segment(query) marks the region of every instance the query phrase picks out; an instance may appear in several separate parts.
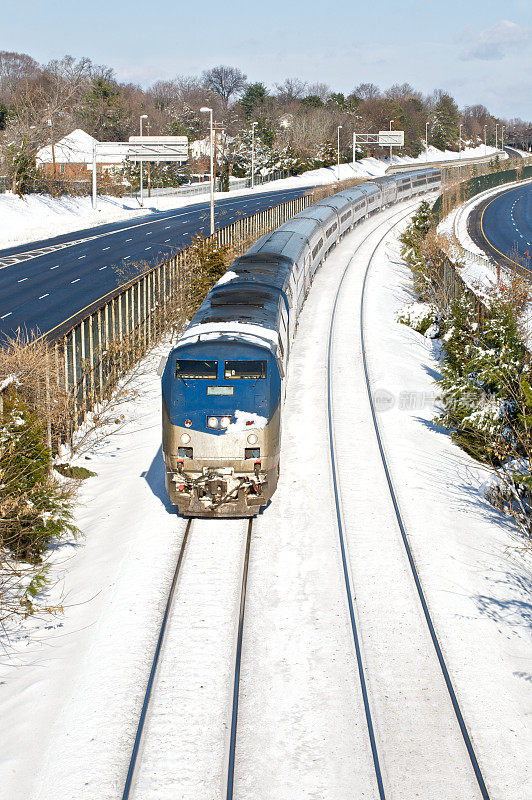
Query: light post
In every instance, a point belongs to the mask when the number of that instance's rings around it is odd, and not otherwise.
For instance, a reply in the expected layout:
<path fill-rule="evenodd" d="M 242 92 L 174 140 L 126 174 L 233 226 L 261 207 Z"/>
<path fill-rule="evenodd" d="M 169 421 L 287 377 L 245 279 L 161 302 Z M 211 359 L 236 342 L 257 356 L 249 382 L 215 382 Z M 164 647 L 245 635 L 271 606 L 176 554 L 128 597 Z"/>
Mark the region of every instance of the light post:
<path fill-rule="evenodd" d="M 148 161 L 148 198 L 151 198 L 151 163 L 152 162 Z M 148 119 L 147 125 L 148 133 L 147 131 L 148 138 L 150 135 L 150 124 Z"/>
<path fill-rule="evenodd" d="M 459 157 L 461 160 L 462 154 L 462 132 L 463 124 L 459 124 Z"/>
<path fill-rule="evenodd" d="M 140 162 L 140 205 L 143 206 L 143 162 L 141 157 Z M 143 120 L 148 118 L 148 114 L 140 115 L 140 136 L 142 137 Z"/>
<path fill-rule="evenodd" d="M 504 150 L 504 136 L 505 126 L 502 126 L 501 133 L 501 150 Z"/>
<path fill-rule="evenodd" d="M 428 133 L 429 121 L 427 121 L 425 126 L 426 128 L 426 135 L 425 139 L 426 149 L 426 160 L 428 163 Z"/>
<path fill-rule="evenodd" d="M 256 122 L 252 122 L 252 141 L 251 164 L 251 188 L 254 188 L 255 160 L 255 127 L 259 124 Z"/>
<path fill-rule="evenodd" d="M 392 146 L 390 143 L 390 166 L 392 166 Z M 392 119 L 389 124 L 390 126 L 390 132 L 392 129 L 392 125 L 393 127 L 394 120 Z"/>
<path fill-rule="evenodd" d="M 499 126 L 498 122 L 495 126 L 495 130 L 496 146 L 496 150 L 498 150 L 498 130 Z"/>
<path fill-rule="evenodd" d="M 485 155 L 487 155 L 487 125 L 484 125 L 484 139 Z"/>
<path fill-rule="evenodd" d="M 340 130 L 344 127 L 340 124 L 337 128 L 337 177 L 338 183 L 340 180 Z"/>
<path fill-rule="evenodd" d="M 212 108 L 206 107 L 202 107 L 200 110 L 201 113 L 210 113 L 210 232 L 212 236 L 215 232 L 214 221 L 214 153 L 213 130 L 213 112 Z"/>

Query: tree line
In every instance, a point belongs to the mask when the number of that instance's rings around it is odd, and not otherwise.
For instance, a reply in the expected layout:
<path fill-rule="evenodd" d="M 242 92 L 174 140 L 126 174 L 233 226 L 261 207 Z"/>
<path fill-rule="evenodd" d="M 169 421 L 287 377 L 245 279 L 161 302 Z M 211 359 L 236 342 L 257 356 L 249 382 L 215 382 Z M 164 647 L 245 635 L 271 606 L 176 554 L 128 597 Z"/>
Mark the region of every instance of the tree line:
<path fill-rule="evenodd" d="M 136 84 L 119 82 L 111 68 L 93 63 L 90 59 L 67 56 L 42 65 L 28 54 L 0 51 L 0 173 L 11 177 L 13 189 L 21 193 L 35 175 L 35 157 L 38 150 L 80 127 L 100 141 L 124 141 L 139 131 L 139 116 L 147 115 L 144 131 L 161 135 L 187 135 L 192 142 L 209 137 L 209 115 L 199 111 L 203 106 L 214 109 L 217 172 L 226 183 L 231 175 L 238 177 L 250 174 L 252 127 L 254 128 L 256 168 L 265 172 L 282 169 L 294 174 L 336 162 L 337 154 L 337 135 L 339 127 L 341 161 L 351 161 L 353 132 L 369 133 L 393 127 L 405 131 L 405 145 L 400 154 L 416 156 L 423 151 L 428 122 L 428 143 L 440 149 L 458 150 L 460 123 L 463 143 L 482 144 L 486 125 L 488 144 L 495 145 L 495 124 L 516 130 L 527 129 L 529 122 L 495 118 L 484 105 L 473 105 L 460 109 L 450 93 L 438 89 L 427 97 L 407 83 L 395 84 L 384 91 L 372 83 L 358 83 L 347 96 L 323 83 L 309 84 L 293 77 L 271 87 L 262 82 L 250 82 L 238 67 L 220 65 L 193 76 L 180 75 L 170 80 L 158 80 L 145 90 Z M 208 172 L 208 156 L 204 147 L 184 168 L 164 167 L 170 179 L 186 180 L 190 174 Z M 356 157 L 388 155 L 385 149 L 372 148 L 371 153 L 359 148 Z M 134 180 L 135 168 L 129 168 L 129 178 Z"/>

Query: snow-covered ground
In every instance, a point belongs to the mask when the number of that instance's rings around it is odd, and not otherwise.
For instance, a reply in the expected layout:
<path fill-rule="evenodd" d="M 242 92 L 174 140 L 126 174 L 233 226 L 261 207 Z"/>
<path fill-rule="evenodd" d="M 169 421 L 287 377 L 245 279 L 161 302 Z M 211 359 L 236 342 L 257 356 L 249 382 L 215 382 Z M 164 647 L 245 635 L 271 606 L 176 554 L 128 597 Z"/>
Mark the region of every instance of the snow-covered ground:
<path fill-rule="evenodd" d="M 77 521 L 85 536 L 77 544 L 65 545 L 53 557 L 51 600 L 64 596 L 64 616 L 27 622 L 6 647 L 0 669 L 0 794 L 11 800 L 108 800 L 121 794 L 159 624 L 185 525 L 167 506 L 161 455 L 159 382 L 155 372 L 163 346 L 145 360 L 150 371 L 136 380 L 140 395 L 124 409 L 130 424 L 91 450 L 87 465 L 99 474 L 83 484 Z M 356 246 L 385 219 L 399 220 L 401 208 L 393 207 L 353 231 L 332 253 L 318 273 L 302 313 L 292 354 L 284 419 L 280 485 L 271 505 L 256 521 L 250 561 L 237 741 L 236 796 L 290 800 L 375 798 L 376 791 L 354 660 L 338 545 L 328 450 L 326 388 L 326 342 L 336 288 Z M 395 486 L 429 604 L 455 686 L 493 800 L 530 800 L 530 683 L 532 679 L 530 612 L 532 562 L 509 523 L 482 498 L 482 471 L 435 426 L 434 377 L 439 369 L 431 342 L 395 320 L 398 310 L 412 300 L 409 272 L 399 258 L 396 233 L 389 234 L 370 271 L 365 319 L 369 366 Z M 372 249 L 386 228 L 380 227 L 356 255 L 343 286 L 335 335 L 335 414 L 342 497 L 364 657 L 386 783 L 392 797 L 477 800 L 445 696 L 437 684 L 430 644 L 425 639 L 413 588 L 409 586 L 397 530 L 386 508 L 386 489 L 377 468 L 360 371 L 358 315 L 362 274 Z M 190 800 L 219 797 L 220 758 L 229 723 L 230 672 L 226 646 L 237 595 L 235 571 L 245 534 L 224 521 L 211 521 L 202 526 L 178 587 L 151 725 L 157 737 L 144 750 L 149 772 L 139 775 L 137 800 L 174 797 Z M 163 764 L 177 782 L 164 788 L 156 780 Z M 171 682 L 172 702 L 165 703 L 163 689 Z M 190 598 L 203 598 L 198 608 Z"/>
<path fill-rule="evenodd" d="M 22 199 L 9 192 L 0 195 L 0 249 L 89 228 L 103 224 L 138 218 L 155 211 L 163 211 L 185 207 L 205 200 L 209 194 L 187 197 L 169 196 L 145 199 L 146 206 L 142 209 L 135 198 L 98 197 L 98 210 L 93 210 L 91 197 L 74 198 L 66 197 L 57 199 L 42 195 L 29 195 Z M 337 167 L 330 167 L 306 172 L 299 176 L 270 182 L 254 189 L 237 189 L 227 193 L 215 193 L 215 199 L 226 199 L 230 196 L 240 196 L 308 186 L 329 184 L 338 180 Z M 340 164 L 340 179 L 375 177 L 383 175 L 389 165 L 388 161 L 371 158 L 365 158 L 355 164 Z M 427 155 L 429 161 L 456 159 L 459 154 L 451 151 L 442 152 L 430 146 Z M 424 154 L 416 158 L 394 156 L 393 164 L 424 163 L 427 159 Z M 483 146 L 463 150 L 463 157 L 481 157 L 486 154 Z M 496 152 L 494 148 L 488 148 L 487 153 Z"/>
<path fill-rule="evenodd" d="M 460 274 L 467 286 L 480 297 L 486 296 L 497 284 L 497 268 L 495 263 L 471 238 L 468 231 L 468 218 L 477 206 L 489 197 L 493 197 L 513 186 L 518 187 L 532 183 L 532 178 L 521 181 L 507 184 L 489 189 L 477 195 L 452 211 L 440 223 L 437 230 L 439 234 L 447 238 L 450 243 L 452 254 L 457 263 L 461 264 Z M 532 348 L 532 303 L 529 303 L 528 309 L 522 319 L 529 336 L 529 348 Z M 504 277 L 504 266 L 502 273 Z"/>

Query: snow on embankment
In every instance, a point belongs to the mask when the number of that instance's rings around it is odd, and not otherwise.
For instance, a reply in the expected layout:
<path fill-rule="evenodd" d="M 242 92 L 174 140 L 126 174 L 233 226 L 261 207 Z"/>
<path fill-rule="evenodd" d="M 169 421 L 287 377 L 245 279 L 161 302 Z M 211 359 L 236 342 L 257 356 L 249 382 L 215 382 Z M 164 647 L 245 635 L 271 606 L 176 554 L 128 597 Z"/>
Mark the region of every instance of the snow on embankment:
<path fill-rule="evenodd" d="M 145 209 L 140 207 L 137 199 L 103 196 L 98 199 L 98 210 L 93 210 L 91 197 L 73 197 L 53 198 L 47 195 L 28 195 L 21 199 L 8 192 L 0 195 L 0 249 L 16 245 L 37 241 L 103 224 L 138 218 L 150 213 L 181 208 L 203 202 L 207 199 L 208 194 L 185 197 L 172 196 L 145 198 Z M 253 194 L 268 193 L 273 191 L 334 183 L 338 178 L 337 166 L 305 172 L 301 175 L 268 183 L 254 189 Z M 340 179 L 379 177 L 384 174 L 389 165 L 388 161 L 369 157 L 352 164 L 340 164 Z M 456 159 L 459 154 L 451 151 L 442 152 L 430 146 L 427 153 L 429 161 Z M 418 164 L 422 168 L 427 159 L 424 154 L 415 158 L 394 156 L 393 164 Z M 237 189 L 227 193 L 216 193 L 216 199 L 251 194 L 251 189 Z M 464 157 L 484 156 L 484 146 L 463 150 Z"/>

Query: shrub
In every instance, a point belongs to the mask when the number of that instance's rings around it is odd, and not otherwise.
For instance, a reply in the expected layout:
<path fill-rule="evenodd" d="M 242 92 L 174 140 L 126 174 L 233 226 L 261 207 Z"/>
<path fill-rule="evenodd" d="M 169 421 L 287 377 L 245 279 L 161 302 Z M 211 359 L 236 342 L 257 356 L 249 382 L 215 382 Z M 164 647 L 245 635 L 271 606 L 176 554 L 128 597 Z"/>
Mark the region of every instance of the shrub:
<path fill-rule="evenodd" d="M 51 476 L 51 454 L 46 445 L 44 428 L 37 415 L 16 393 L 11 393 L 5 398 L 0 430 L 0 548 L 9 550 L 17 559 L 39 564 L 44 552 L 52 541 L 60 539 L 65 533 L 76 531 L 71 523 L 71 491 Z"/>
<path fill-rule="evenodd" d="M 434 304 L 422 303 L 411 303 L 404 307 L 398 314 L 398 322 L 407 325 L 417 332 L 423 335 L 429 334 L 429 338 L 435 338 L 439 333 L 439 328 L 438 324 L 439 318 L 439 313 L 437 308 Z"/>

